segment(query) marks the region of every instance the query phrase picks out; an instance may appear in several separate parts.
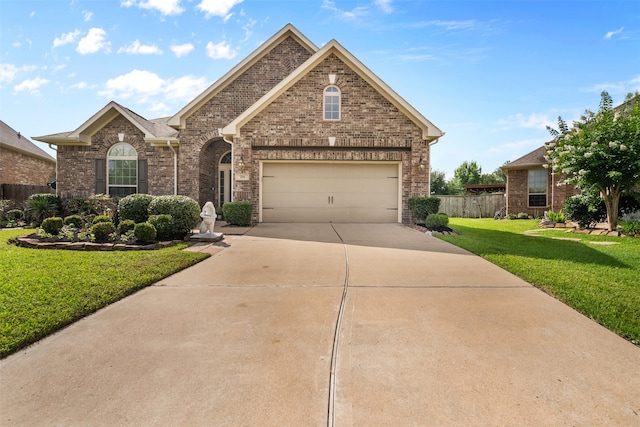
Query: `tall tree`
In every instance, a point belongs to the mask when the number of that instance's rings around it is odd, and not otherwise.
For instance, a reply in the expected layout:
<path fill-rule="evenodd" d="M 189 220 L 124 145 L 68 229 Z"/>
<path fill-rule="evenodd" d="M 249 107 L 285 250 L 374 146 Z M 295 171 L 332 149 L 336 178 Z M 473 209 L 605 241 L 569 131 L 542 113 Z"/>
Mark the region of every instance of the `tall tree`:
<path fill-rule="evenodd" d="M 440 171 L 436 170 L 432 170 L 430 173 L 431 190 L 431 194 L 440 195 L 444 195 L 449 194 L 449 190 L 448 185 L 446 181 L 446 177 L 445 172 Z"/>
<path fill-rule="evenodd" d="M 570 128 L 562 118 L 558 117 L 558 129 L 548 128 L 549 132 L 556 138 L 546 146 L 547 156 L 555 172 L 566 174 L 565 182 L 587 192 L 600 194 L 604 199 L 607 212 L 609 230 L 616 230 L 618 221 L 618 208 L 620 196 L 623 190 L 630 188 L 640 183 L 640 94 L 628 94 L 625 103 L 614 109 L 612 105 L 612 99 L 607 92 L 602 92 L 599 109 L 596 113 L 586 110 L 583 116 Z"/>
<path fill-rule="evenodd" d="M 455 169 L 454 174 L 454 180 L 457 185 L 461 188 L 465 185 L 479 184 L 481 179 L 482 172 L 482 168 L 474 161 L 464 161 L 459 167 Z"/>

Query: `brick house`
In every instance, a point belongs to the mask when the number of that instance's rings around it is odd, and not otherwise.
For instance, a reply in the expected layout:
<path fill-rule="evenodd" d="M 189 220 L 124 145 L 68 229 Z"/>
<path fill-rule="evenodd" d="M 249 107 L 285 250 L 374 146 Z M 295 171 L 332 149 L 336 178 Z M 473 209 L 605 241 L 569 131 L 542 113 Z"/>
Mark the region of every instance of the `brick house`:
<path fill-rule="evenodd" d="M 56 174 L 56 161 L 54 158 L 2 121 L 0 121 L 0 185 L 5 184 L 10 184 L 40 186 L 45 186 L 50 182 L 52 182 Z"/>
<path fill-rule="evenodd" d="M 182 194 L 204 203 L 212 200 L 217 208 L 231 200 L 253 202 L 253 222 L 411 222 L 406 200 L 414 195 L 429 195 L 430 147 L 444 134 L 334 39 L 319 49 L 289 23 L 172 117 L 149 120 L 112 101 L 74 131 L 34 138 L 58 146 L 58 192 L 63 198 L 94 193 L 121 195 L 137 192 L 157 195 Z"/>
<path fill-rule="evenodd" d="M 565 178 L 552 173 L 549 163 L 545 158 L 545 145 L 535 150 L 501 167 L 507 178 L 506 196 L 506 214 L 515 214 L 524 212 L 534 217 L 540 217 L 548 210 L 556 212 L 563 208 L 564 202 L 567 198 L 581 193 L 571 185 L 556 185 Z"/>

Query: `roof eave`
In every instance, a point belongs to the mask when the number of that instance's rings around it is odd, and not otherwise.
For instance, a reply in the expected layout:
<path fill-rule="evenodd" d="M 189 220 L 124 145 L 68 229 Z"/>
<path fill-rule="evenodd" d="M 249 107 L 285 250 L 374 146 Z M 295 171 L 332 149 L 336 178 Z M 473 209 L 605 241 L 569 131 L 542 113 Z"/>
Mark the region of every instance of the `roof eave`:
<path fill-rule="evenodd" d="M 25 155 L 29 157 L 40 159 L 49 162 L 55 163 L 56 159 L 50 156 L 45 156 L 26 150 L 7 144 L 0 142 L 0 147 Z"/>

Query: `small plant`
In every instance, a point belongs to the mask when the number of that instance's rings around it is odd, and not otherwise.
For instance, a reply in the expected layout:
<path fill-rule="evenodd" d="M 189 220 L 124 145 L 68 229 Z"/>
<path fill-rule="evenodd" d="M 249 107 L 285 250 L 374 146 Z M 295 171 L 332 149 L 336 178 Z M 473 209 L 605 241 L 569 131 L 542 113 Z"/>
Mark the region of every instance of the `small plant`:
<path fill-rule="evenodd" d="M 72 225 L 66 225 L 62 227 L 58 233 L 58 237 L 61 239 L 70 241 L 74 240 L 77 229 Z"/>
<path fill-rule="evenodd" d="M 142 222 L 144 223 L 139 223 L 135 225 L 134 232 L 136 239 L 142 242 L 151 242 L 155 241 L 157 233 L 156 229 L 151 223 L 147 222 Z"/>
<path fill-rule="evenodd" d="M 446 214 L 442 213 L 436 214 L 430 214 L 425 218 L 425 224 L 427 228 L 441 228 L 448 227 L 449 222 L 449 218 Z"/>
<path fill-rule="evenodd" d="M 516 218 L 519 219 L 529 219 L 529 215 L 525 212 L 521 212 L 517 214 Z"/>
<path fill-rule="evenodd" d="M 126 220 L 122 220 L 118 225 L 118 229 L 119 233 L 124 235 L 125 234 L 130 231 L 133 231 L 135 227 L 135 222 L 132 220 L 128 219 Z"/>
<path fill-rule="evenodd" d="M 59 217 L 51 217 L 47 218 L 42 222 L 41 227 L 46 233 L 53 235 L 57 235 L 64 224 L 63 219 Z"/>
<path fill-rule="evenodd" d="M 253 206 L 251 202 L 237 201 L 239 202 L 226 202 L 222 207 L 223 214 L 226 222 L 231 225 L 242 226 L 248 226 L 251 222 L 251 217 Z"/>
<path fill-rule="evenodd" d="M 555 223 L 565 223 L 566 221 L 566 217 L 561 209 L 559 212 L 548 211 L 547 215 L 550 221 L 554 222 Z"/>
<path fill-rule="evenodd" d="M 58 196 L 54 194 L 44 193 L 31 195 L 25 204 L 27 205 L 26 212 L 28 219 L 40 224 L 46 218 L 54 216 L 61 212 L 61 202 Z"/>
<path fill-rule="evenodd" d="M 564 212 L 567 218 L 578 223 L 581 228 L 587 228 L 594 224 L 605 221 L 607 218 L 606 208 L 603 199 L 596 195 L 581 194 L 567 198 L 564 204 Z"/>
<path fill-rule="evenodd" d="M 512 213 L 510 213 L 506 215 L 506 219 L 509 220 L 513 220 L 517 219 L 517 215 Z"/>
<path fill-rule="evenodd" d="M 158 215 L 150 215 L 148 222 L 152 224 L 156 228 L 157 234 L 157 238 L 160 240 L 166 239 L 172 235 L 173 227 L 173 220 L 171 215 L 165 214 Z"/>
<path fill-rule="evenodd" d="M 95 224 L 102 222 L 113 222 L 111 218 L 111 217 L 104 215 L 98 215 L 93 218 L 92 223 Z"/>
<path fill-rule="evenodd" d="M 108 222 L 99 222 L 94 224 L 91 228 L 91 232 L 94 237 L 96 242 L 107 242 L 115 231 L 115 225 L 110 221 Z"/>
<path fill-rule="evenodd" d="M 24 213 L 22 210 L 18 209 L 13 209 L 6 212 L 6 216 L 7 220 L 11 220 L 16 221 L 20 220 L 24 218 Z"/>
<path fill-rule="evenodd" d="M 64 218 L 64 224 L 67 225 L 73 225 L 75 228 L 79 229 L 83 227 L 84 223 L 84 219 L 79 215 L 70 215 Z"/>

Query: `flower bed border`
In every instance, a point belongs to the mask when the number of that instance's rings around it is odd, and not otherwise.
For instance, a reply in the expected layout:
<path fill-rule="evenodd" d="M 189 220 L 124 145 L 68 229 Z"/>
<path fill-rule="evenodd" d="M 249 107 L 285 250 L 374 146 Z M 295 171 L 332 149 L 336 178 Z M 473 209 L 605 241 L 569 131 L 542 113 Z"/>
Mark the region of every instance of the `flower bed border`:
<path fill-rule="evenodd" d="M 56 249 L 86 251 L 117 251 L 140 250 L 153 250 L 173 246 L 178 243 L 184 243 L 184 241 L 164 241 L 152 243 L 144 245 L 117 243 L 72 242 L 66 242 L 62 241 L 54 242 L 43 242 L 36 238 L 22 236 L 15 239 L 16 245 L 22 247 L 34 249 Z"/>

